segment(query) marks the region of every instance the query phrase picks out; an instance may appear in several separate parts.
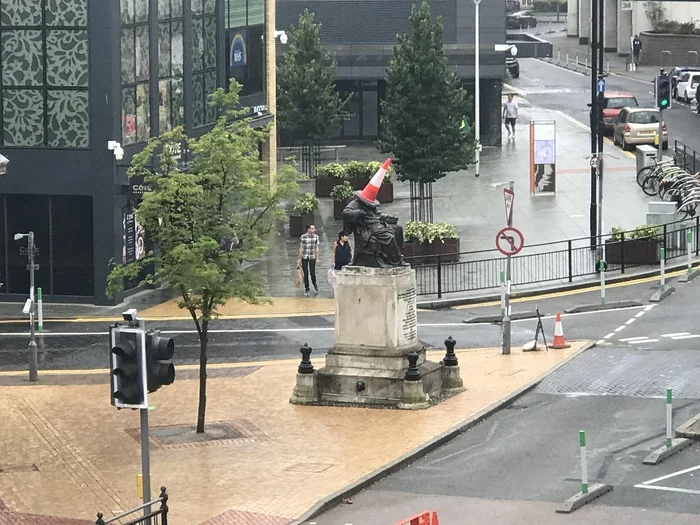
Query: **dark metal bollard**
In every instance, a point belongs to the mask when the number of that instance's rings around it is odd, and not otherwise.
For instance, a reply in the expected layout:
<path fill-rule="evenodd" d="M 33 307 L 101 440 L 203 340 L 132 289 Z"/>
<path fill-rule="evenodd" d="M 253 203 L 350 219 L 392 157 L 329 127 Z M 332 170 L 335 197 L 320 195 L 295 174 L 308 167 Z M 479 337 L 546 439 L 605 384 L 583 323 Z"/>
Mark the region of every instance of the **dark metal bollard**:
<path fill-rule="evenodd" d="M 300 353 L 302 354 L 302 359 L 300 364 L 298 368 L 298 373 L 303 374 L 311 374 L 315 371 L 313 365 L 310 360 L 310 356 L 312 352 L 312 348 L 305 343 L 300 349 Z"/>
<path fill-rule="evenodd" d="M 415 352 L 412 352 L 407 355 L 407 357 L 409 364 L 405 377 L 405 381 L 417 381 L 421 380 L 421 374 L 418 368 L 417 363 L 419 355 Z"/>
<path fill-rule="evenodd" d="M 95 525 L 105 525 L 105 523 L 103 519 L 103 514 L 100 512 L 98 512 L 97 515 L 97 519 L 95 523 Z"/>
<path fill-rule="evenodd" d="M 444 366 L 458 366 L 458 360 L 454 352 L 456 341 L 450 336 L 444 341 L 446 349 L 446 354 L 443 360 Z"/>
<path fill-rule="evenodd" d="M 161 519 L 161 525 L 167 525 L 168 521 L 167 516 L 169 508 L 167 504 L 169 497 L 167 494 L 165 486 L 161 486 L 161 491 L 160 495 L 161 501 L 161 512 L 162 510 Z"/>

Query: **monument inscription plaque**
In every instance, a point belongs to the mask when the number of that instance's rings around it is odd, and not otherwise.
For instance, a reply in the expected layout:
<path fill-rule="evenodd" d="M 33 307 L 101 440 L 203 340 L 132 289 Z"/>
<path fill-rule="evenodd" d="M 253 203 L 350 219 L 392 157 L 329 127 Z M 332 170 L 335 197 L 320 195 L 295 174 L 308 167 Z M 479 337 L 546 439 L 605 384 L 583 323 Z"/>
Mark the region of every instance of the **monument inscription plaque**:
<path fill-rule="evenodd" d="M 418 340 L 417 335 L 416 291 L 415 287 L 411 287 L 402 291 L 397 294 L 397 311 L 400 324 L 398 327 L 399 331 L 399 347 L 403 347 L 407 345 L 415 344 Z"/>

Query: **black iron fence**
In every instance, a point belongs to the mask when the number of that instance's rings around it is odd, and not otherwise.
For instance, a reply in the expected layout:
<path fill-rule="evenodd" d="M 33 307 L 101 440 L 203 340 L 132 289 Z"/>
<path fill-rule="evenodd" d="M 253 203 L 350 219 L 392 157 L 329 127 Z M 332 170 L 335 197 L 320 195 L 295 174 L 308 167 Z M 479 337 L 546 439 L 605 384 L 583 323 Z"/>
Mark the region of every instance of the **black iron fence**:
<path fill-rule="evenodd" d="M 665 261 L 672 260 L 687 256 L 689 245 L 691 253 L 697 256 L 699 252 L 700 216 L 688 221 L 679 221 L 658 227 L 658 233 L 640 238 L 638 232 L 628 231 L 602 237 L 599 247 L 605 246 L 606 273 L 624 274 L 635 267 L 648 267 L 658 265 L 663 248 Z M 518 255 L 511 257 L 511 281 L 513 286 L 519 286 L 543 283 L 564 284 L 582 281 L 598 273 L 599 249 L 591 249 L 589 236 L 570 240 L 526 246 Z M 431 256 L 431 264 L 415 265 L 418 295 L 435 295 L 439 298 L 446 294 L 499 288 L 506 263 L 506 257 L 495 249 L 460 253 L 458 262 L 443 262 L 447 259 L 456 259 L 453 254 Z M 417 258 L 406 257 L 408 263 Z"/>
<path fill-rule="evenodd" d="M 161 487 L 159 497 L 147 503 L 105 520 L 102 513 L 97 513 L 96 525 L 168 525 L 168 496 L 166 491 L 166 487 Z M 146 512 L 147 508 L 151 510 Z"/>
<path fill-rule="evenodd" d="M 674 144 L 674 155 L 676 160 L 676 164 L 692 174 L 698 173 L 700 170 L 700 157 L 697 152 L 675 139 Z"/>

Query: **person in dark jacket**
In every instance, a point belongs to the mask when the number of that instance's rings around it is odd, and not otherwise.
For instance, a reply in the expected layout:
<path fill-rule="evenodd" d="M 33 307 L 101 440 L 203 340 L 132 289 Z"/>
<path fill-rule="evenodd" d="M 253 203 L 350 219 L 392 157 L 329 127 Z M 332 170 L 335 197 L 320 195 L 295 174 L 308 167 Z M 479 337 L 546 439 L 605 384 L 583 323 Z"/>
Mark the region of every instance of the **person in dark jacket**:
<path fill-rule="evenodd" d="M 341 270 L 343 266 L 348 265 L 351 261 L 352 255 L 347 233 L 344 231 L 340 231 L 338 235 L 338 239 L 334 245 L 334 249 L 332 251 L 332 262 L 334 270 L 337 271 Z"/>
<path fill-rule="evenodd" d="M 635 34 L 632 43 L 633 58 L 635 69 L 638 65 L 639 61 L 639 56 L 642 50 L 642 42 L 639 38 L 637 34 Z"/>

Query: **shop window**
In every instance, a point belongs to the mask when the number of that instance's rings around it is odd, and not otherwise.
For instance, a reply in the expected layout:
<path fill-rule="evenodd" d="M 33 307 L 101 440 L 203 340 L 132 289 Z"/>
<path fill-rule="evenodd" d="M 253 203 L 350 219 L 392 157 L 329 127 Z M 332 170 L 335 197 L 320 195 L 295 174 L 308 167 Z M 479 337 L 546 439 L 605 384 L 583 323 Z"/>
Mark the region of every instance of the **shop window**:
<path fill-rule="evenodd" d="M 192 4 L 193 15 L 191 44 L 192 48 L 193 72 L 193 124 L 195 128 L 214 123 L 217 116 L 215 108 L 209 104 L 211 94 L 217 89 L 217 27 L 216 4 L 214 0 L 194 0 Z"/>
<path fill-rule="evenodd" d="M 365 137 L 373 137 L 378 135 L 378 94 L 376 90 L 362 90 L 362 135 Z"/>
<path fill-rule="evenodd" d="M 245 28 L 228 30 L 227 47 L 229 78 L 234 78 L 242 85 L 241 92 L 243 96 L 262 92 L 264 88 L 264 43 L 263 39 L 264 31 L 263 25 Z"/>
<path fill-rule="evenodd" d="M 120 6 L 122 27 L 121 32 L 121 61 L 122 109 L 121 113 L 122 123 L 122 144 L 125 145 L 147 141 L 151 134 L 150 115 L 150 50 L 148 17 L 149 13 L 149 0 L 121 0 Z"/>
<path fill-rule="evenodd" d="M 159 106 L 158 111 L 159 133 L 166 132 L 184 123 L 183 70 L 183 0 L 159 0 L 158 9 L 158 36 Z"/>
<path fill-rule="evenodd" d="M 88 148 L 89 142 L 88 64 L 87 0 L 25 0 L 21 2 L 3 2 L 0 18 L 0 41 L 2 48 L 0 63 L 2 74 L 2 143 L 6 146 L 73 148 Z"/>

